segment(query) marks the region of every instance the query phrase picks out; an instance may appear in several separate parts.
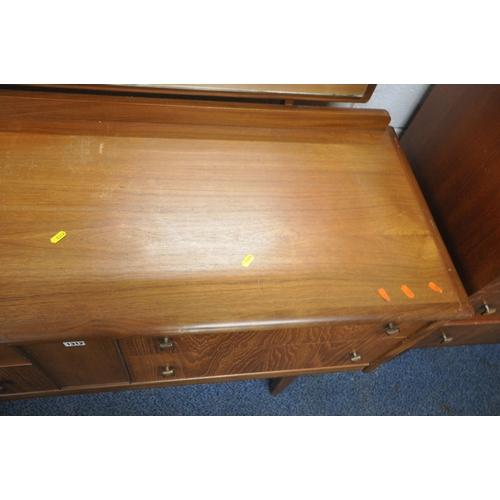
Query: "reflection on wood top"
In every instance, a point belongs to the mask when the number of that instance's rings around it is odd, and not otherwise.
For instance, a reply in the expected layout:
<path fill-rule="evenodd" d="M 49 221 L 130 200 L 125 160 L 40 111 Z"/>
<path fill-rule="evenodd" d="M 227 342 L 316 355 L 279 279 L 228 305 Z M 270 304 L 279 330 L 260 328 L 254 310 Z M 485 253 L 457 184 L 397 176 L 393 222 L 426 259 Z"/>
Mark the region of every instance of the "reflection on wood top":
<path fill-rule="evenodd" d="M 281 127 L 269 135 L 242 128 L 235 137 L 233 127 L 183 125 L 162 129 L 162 137 L 133 137 L 125 126 L 121 133 L 118 124 L 100 124 L 85 133 L 35 133 L 18 124 L 19 131 L 9 131 L 6 124 L 0 134 L 0 232 L 2 339 L 30 338 L 30 332 L 43 330 L 53 336 L 61 332 L 117 331 L 138 334 L 255 329 L 318 324 L 334 321 L 453 318 L 465 314 L 468 307 L 452 269 L 392 131 L 303 129 L 301 134 Z M 68 235 L 55 245 L 49 240 L 62 230 Z M 411 299 L 400 290 L 404 284 L 416 295 Z M 438 284 L 443 294 L 429 289 L 429 281 Z M 392 301 L 383 300 L 378 291 L 384 288 Z M 254 259 L 247 268 L 241 264 L 251 254 Z M 57 121 L 49 125 L 57 131 Z"/>

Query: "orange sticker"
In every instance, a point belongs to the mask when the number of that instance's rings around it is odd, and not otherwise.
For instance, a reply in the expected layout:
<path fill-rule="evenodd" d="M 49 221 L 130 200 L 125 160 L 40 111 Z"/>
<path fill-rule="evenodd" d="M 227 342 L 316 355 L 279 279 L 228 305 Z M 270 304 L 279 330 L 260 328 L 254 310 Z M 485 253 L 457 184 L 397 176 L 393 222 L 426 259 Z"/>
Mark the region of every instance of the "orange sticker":
<path fill-rule="evenodd" d="M 390 297 L 386 291 L 386 290 L 382 288 L 378 290 L 379 295 L 385 300 L 388 302 L 392 301 L 391 300 Z"/>
<path fill-rule="evenodd" d="M 415 296 L 415 294 L 405 285 L 401 287 L 401 289 L 406 296 L 411 299 L 413 299 Z"/>
<path fill-rule="evenodd" d="M 429 285 L 430 289 L 434 291 L 441 294 L 443 293 L 443 290 L 434 283 L 432 282 L 430 282 Z"/>

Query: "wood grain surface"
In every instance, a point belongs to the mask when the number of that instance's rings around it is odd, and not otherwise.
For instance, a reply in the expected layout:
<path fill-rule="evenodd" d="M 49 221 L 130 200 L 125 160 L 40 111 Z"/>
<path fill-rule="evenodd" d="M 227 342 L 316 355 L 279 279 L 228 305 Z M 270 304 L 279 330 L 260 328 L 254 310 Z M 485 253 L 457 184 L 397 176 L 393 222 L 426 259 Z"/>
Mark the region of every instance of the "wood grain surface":
<path fill-rule="evenodd" d="M 337 121 L 345 111 L 234 107 L 205 107 L 169 105 L 158 116 L 163 137 L 135 137 L 119 131 L 124 112 L 100 101 L 75 101 L 75 117 L 85 120 L 80 127 L 101 127 L 101 133 L 64 132 L 62 107 L 55 109 L 48 122 L 49 107 L 17 108 L 10 93 L 0 102 L 4 128 L 0 135 L 0 250 L 4 269 L 0 297 L 3 319 L 1 338 L 3 342 L 30 342 L 43 340 L 78 340 L 82 333 L 97 338 L 131 337 L 180 333 L 283 329 L 343 322 L 372 322 L 449 319 L 469 315 L 469 308 L 435 228 L 406 169 L 394 134 L 381 128 L 362 128 L 371 119 L 385 119 L 386 113 L 352 114 L 349 130 Z M 68 236 L 54 246 L 49 238 L 64 230 Z M 410 300 L 400 289 L 406 284 L 416 295 Z M 45 128 L 43 134 L 29 131 L 34 122 Z M 384 287 L 392 301 L 385 302 L 377 291 Z M 247 269 L 241 263 L 250 253 L 255 259 Z M 433 292 L 427 284 L 436 282 L 444 293 Z M 108 114 L 104 124 L 95 121 L 105 109 Z M 133 123 L 148 105 L 141 101 Z M 354 128 L 353 116 L 359 116 L 360 130 Z M 234 136 L 236 123 L 243 125 Z M 108 123 L 116 127 L 106 133 Z"/>
<path fill-rule="evenodd" d="M 351 340 L 364 340 L 372 338 L 386 339 L 388 328 L 381 325 L 366 324 L 354 325 L 349 325 L 309 328 L 274 330 L 276 331 L 263 331 L 193 335 L 181 335 L 168 337 L 168 342 L 173 346 L 164 348 L 160 347 L 165 343 L 165 339 L 160 337 L 139 337 L 120 341 L 120 347 L 124 356 L 135 355 L 147 355 L 165 352 L 203 352 L 208 355 L 218 350 L 228 350 L 251 347 L 269 347 L 278 345 L 301 344 L 321 344 L 327 342 L 347 342 Z M 390 336 L 394 338 L 403 338 L 425 325 L 421 323 L 396 324 L 400 332 Z"/>
<path fill-rule="evenodd" d="M 243 374 L 281 372 L 314 369 L 322 369 L 359 366 L 359 370 L 365 368 L 370 362 L 400 341 L 396 338 L 385 337 L 381 339 L 353 340 L 345 343 L 333 342 L 318 344 L 295 344 L 215 350 L 209 353 L 192 351 L 182 353 L 174 351 L 153 355 L 134 355 L 130 353 L 124 355 L 126 363 L 133 382 L 138 383 L 159 380 L 164 380 L 163 373 L 167 366 L 175 373 L 167 378 L 174 379 L 197 378 Z M 360 356 L 360 361 L 352 362 L 355 353 Z M 121 340 L 120 345 L 126 344 L 129 340 Z"/>

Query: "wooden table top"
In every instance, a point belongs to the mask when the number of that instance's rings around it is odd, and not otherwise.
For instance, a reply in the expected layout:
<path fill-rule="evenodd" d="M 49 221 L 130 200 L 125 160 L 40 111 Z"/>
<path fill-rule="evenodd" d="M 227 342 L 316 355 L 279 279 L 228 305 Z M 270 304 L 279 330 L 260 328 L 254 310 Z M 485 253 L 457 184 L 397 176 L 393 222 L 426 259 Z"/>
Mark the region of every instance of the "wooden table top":
<path fill-rule="evenodd" d="M 181 125 L 164 129 L 159 137 L 120 131 L 117 124 L 100 123 L 79 134 L 53 121 L 54 130 L 35 131 L 7 122 L 0 126 L 0 255 L 3 282 L 0 288 L 1 340 L 7 342 L 16 339 L 31 341 L 43 333 L 48 338 L 76 338 L 84 332 L 126 335 L 275 328 L 343 321 L 422 320 L 447 319 L 470 315 L 468 303 L 392 130 L 296 129 L 256 127 L 235 131 L 234 126 Z M 56 244 L 50 241 L 61 230 L 67 235 Z M 413 299 L 402 293 L 403 285 L 413 291 Z M 249 255 L 254 259 L 247 268 L 242 264 Z M 390 298 L 390 303 L 379 295 L 382 288 Z M 431 281 L 441 289 L 441 293 L 429 288 Z"/>

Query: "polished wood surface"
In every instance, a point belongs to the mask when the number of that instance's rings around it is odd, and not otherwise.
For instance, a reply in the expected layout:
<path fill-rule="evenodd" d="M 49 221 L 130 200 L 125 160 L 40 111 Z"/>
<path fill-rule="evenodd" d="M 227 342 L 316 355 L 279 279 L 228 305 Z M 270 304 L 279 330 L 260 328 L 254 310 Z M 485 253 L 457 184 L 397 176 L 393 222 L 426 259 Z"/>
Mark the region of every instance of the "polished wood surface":
<path fill-rule="evenodd" d="M 500 132 L 500 85 L 437 85 L 402 139 L 402 146 L 409 160 L 467 292 L 472 295 L 500 276 L 500 260 L 497 255 L 500 244 L 499 216 L 500 210 Z"/>
<path fill-rule="evenodd" d="M 128 95 L 185 96 L 208 98 L 256 99 L 261 100 L 278 100 L 297 99 L 302 101 L 347 102 L 368 102 L 374 92 L 376 85 L 360 84 L 120 84 L 110 85 L 88 84 L 45 84 L 35 85 L 17 85 L 3 86 L 9 88 L 38 89 L 73 92 L 99 93 Z"/>
<path fill-rule="evenodd" d="M 2 219 L 0 239 L 5 283 L 0 290 L 4 316 L 1 338 L 5 341 L 37 341 L 42 331 L 45 339 L 77 340 L 82 333 L 105 336 L 284 328 L 343 321 L 430 320 L 469 315 L 469 306 L 459 288 L 431 219 L 424 213 L 409 174 L 404 170 L 397 140 L 388 130 L 350 131 L 334 125 L 345 110 L 306 110 L 299 124 L 288 120 L 301 115 L 300 110 L 202 107 L 203 112 L 190 104 L 185 111 L 197 131 L 196 139 L 178 127 L 174 137 L 152 138 L 106 135 L 104 123 L 100 135 L 31 133 L 21 120 L 19 130 L 0 133 Z M 224 138 L 234 132 L 234 122 L 261 128 L 266 119 L 280 132 L 263 140 L 246 140 L 244 128 L 237 137 Z M 174 123 L 186 121 L 178 105 L 171 114 Z M 55 246 L 49 239 L 61 230 L 68 236 Z M 216 131 L 205 124 L 214 122 L 212 115 L 223 118 Z M 416 294 L 413 300 L 400 292 L 405 284 Z M 241 264 L 249 253 L 256 258 L 248 269 Z M 299 125 L 306 129 L 302 141 L 293 134 Z M 76 102 L 74 112 L 79 119 L 86 108 Z M 379 296 L 381 287 L 391 295 L 390 304 Z M 3 100 L 4 117 L 16 113 Z M 433 292 L 427 284 L 436 282 L 444 293 Z M 285 141 L 288 126 L 293 130 L 290 139 Z M 316 140 L 314 124 L 321 123 Z M 94 108 L 86 118 L 98 116 Z M 30 116 L 40 116 L 35 108 Z M 58 119 L 58 109 L 50 118 Z"/>

